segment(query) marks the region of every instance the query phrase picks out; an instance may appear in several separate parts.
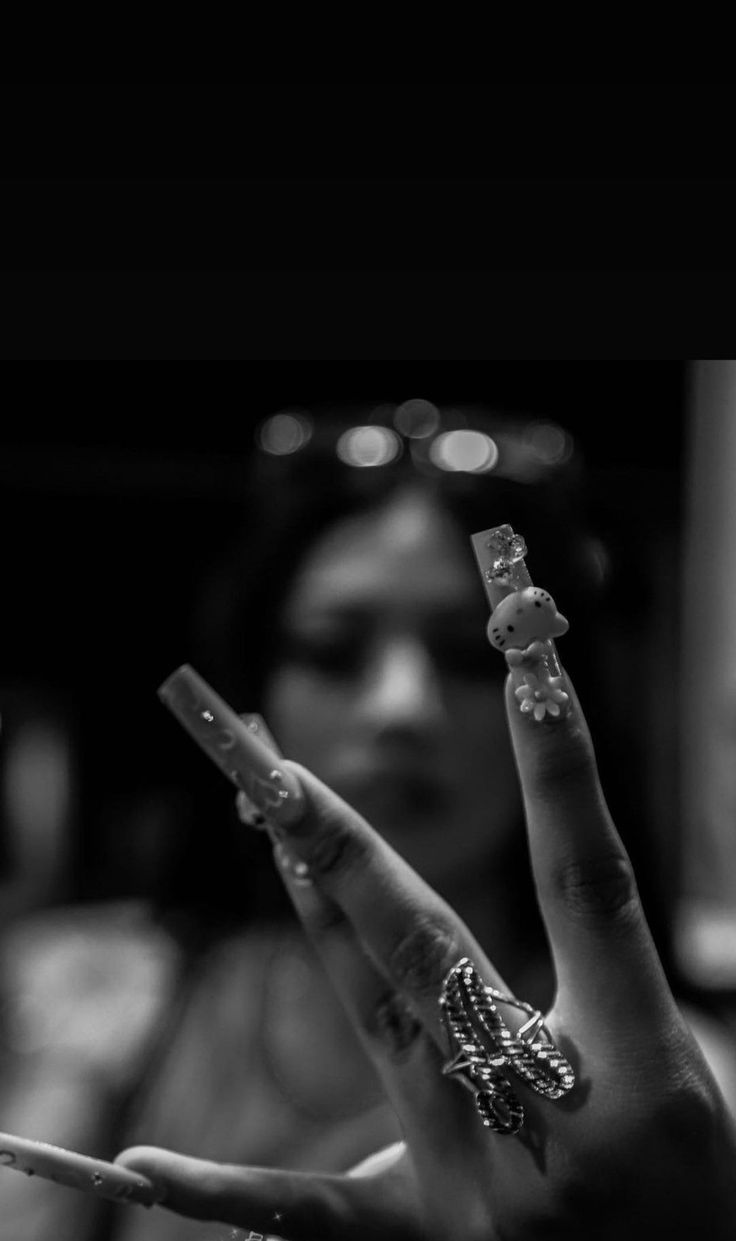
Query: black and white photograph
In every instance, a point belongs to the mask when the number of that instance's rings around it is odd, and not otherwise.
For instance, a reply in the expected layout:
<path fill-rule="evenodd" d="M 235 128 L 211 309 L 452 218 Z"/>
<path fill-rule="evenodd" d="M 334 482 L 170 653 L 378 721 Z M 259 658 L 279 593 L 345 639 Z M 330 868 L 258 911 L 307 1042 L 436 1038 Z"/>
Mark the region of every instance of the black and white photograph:
<path fill-rule="evenodd" d="M 50 386 L 32 373 L 10 399 L 0 452 L 5 598 L 0 684 L 0 1048 L 0 1237 L 12 1241 L 243 1241 L 248 1239 L 592 1237 L 685 1237 L 730 1235 L 736 1153 L 736 875 L 734 721 L 736 362 L 716 361 L 583 361 L 343 366 L 241 363 L 236 373 L 191 372 L 186 405 L 204 412 L 172 435 L 135 415 L 141 372 L 119 370 L 114 405 L 102 401 L 96 370 L 59 378 L 60 409 L 76 389 L 76 417 L 42 417 Z"/>
<path fill-rule="evenodd" d="M 736 1217 L 736 375 L 732 329 L 735 183 L 720 132 L 734 111 L 726 83 L 452 82 L 425 68 L 426 80 L 211 83 L 2 83 L 0 513 L 3 597 L 0 655 L 0 1241 L 621 1241 L 734 1241 Z"/>

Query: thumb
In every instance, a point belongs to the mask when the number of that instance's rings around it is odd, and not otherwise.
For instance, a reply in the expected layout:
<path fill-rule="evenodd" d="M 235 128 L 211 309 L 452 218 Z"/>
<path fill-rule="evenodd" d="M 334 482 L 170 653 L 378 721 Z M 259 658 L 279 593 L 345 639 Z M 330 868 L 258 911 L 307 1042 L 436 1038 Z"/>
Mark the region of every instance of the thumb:
<path fill-rule="evenodd" d="M 181 1215 L 200 1220 L 217 1222 L 262 1233 L 264 1237 L 287 1235 L 290 1241 L 343 1241 L 346 1236 L 368 1239 L 386 1235 L 386 1214 L 370 1181 L 352 1180 L 340 1175 L 321 1175 L 218 1163 L 185 1156 L 159 1148 L 140 1146 L 125 1150 L 116 1157 L 116 1163 L 151 1178 L 164 1196 L 159 1205 Z"/>
<path fill-rule="evenodd" d="M 350 1168 L 346 1174 L 350 1177 L 374 1177 L 392 1167 L 403 1157 L 406 1151 L 406 1143 L 401 1140 L 380 1149 L 364 1159 L 356 1165 Z"/>

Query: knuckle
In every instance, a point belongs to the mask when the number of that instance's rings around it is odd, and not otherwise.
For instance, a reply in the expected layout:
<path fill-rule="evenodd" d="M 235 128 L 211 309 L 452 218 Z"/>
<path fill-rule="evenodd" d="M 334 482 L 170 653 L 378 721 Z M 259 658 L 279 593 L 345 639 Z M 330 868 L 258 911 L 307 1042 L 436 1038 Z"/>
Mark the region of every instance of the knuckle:
<path fill-rule="evenodd" d="M 611 920 L 628 924 L 639 915 L 639 901 L 636 881 L 630 862 L 621 854 L 612 854 L 601 858 L 568 861 L 556 866 L 547 882 L 545 895 L 549 895 L 562 904 L 570 916 L 585 921 Z"/>
<path fill-rule="evenodd" d="M 352 833 L 345 830 L 341 825 L 336 824 L 323 828 L 301 851 L 312 872 L 321 878 L 329 880 L 338 878 L 365 863 L 367 856 L 367 849 L 365 843 Z"/>
<path fill-rule="evenodd" d="M 308 916 L 302 915 L 305 925 L 312 936 L 317 939 L 334 941 L 342 937 L 348 936 L 350 932 L 350 924 L 345 913 L 337 904 L 325 898 L 319 902 L 316 907 L 310 910 Z"/>
<path fill-rule="evenodd" d="M 394 991 L 390 991 L 383 994 L 370 1010 L 364 1023 L 365 1032 L 373 1040 L 378 1041 L 393 1060 L 404 1060 L 413 1048 L 422 1031 L 421 1024 L 405 1000 Z"/>
<path fill-rule="evenodd" d="M 696 1168 L 710 1164 L 723 1140 L 722 1116 L 716 1097 L 717 1090 L 709 1090 L 706 1083 L 694 1081 L 687 1083 L 668 1083 L 644 1089 L 623 1108 L 620 1103 L 607 1133 L 592 1139 L 591 1152 L 594 1147 L 599 1167 L 610 1167 L 613 1161 L 619 1169 L 619 1184 L 636 1183 L 641 1177 L 640 1151 L 656 1148 L 663 1163 L 676 1167 L 689 1167 L 694 1174 Z"/>
<path fill-rule="evenodd" d="M 401 989 L 410 994 L 421 996 L 428 994 L 437 995 L 448 971 L 461 954 L 458 938 L 454 929 L 435 920 L 420 918 L 411 929 L 394 947 L 389 958 L 389 970 Z"/>
<path fill-rule="evenodd" d="M 721 1122 L 717 1088 L 713 1084 L 691 1072 L 686 1080 L 662 1096 L 654 1110 L 655 1127 L 658 1141 L 665 1141 L 681 1155 L 713 1150 L 718 1138 Z"/>
<path fill-rule="evenodd" d="M 597 767 L 588 735 L 579 724 L 569 723 L 566 734 L 562 738 L 556 730 L 557 724 L 553 723 L 547 732 L 540 731 L 533 761 L 533 775 L 536 782 L 545 792 L 561 787 L 566 789 L 572 786 L 578 789 L 594 788 L 597 781 Z"/>

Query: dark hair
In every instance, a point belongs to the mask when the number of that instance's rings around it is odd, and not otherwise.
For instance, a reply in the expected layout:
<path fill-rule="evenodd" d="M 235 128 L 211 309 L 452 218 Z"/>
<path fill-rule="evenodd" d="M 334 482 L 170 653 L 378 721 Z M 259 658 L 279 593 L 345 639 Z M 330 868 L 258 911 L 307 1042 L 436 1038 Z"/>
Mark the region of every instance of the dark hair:
<path fill-rule="evenodd" d="M 588 525 L 585 502 L 585 468 L 574 448 L 560 462 L 540 463 L 524 472 L 517 455 L 535 424 L 498 418 L 499 440 L 516 434 L 516 473 L 500 454 L 497 468 L 481 474 L 431 467 L 427 457 L 404 439 L 402 453 L 378 467 L 357 467 L 338 459 L 335 449 L 346 429 L 365 421 L 365 410 L 322 417 L 305 446 L 280 454 L 256 450 L 245 499 L 244 517 L 203 585 L 192 614 L 191 661 L 238 710 L 260 711 L 264 687 L 280 653 L 280 615 L 298 569 L 318 537 L 336 522 L 351 515 L 378 509 L 403 487 L 419 488 L 445 508 L 467 535 L 506 521 L 526 539 L 531 576 L 550 590 L 574 625 L 575 638 L 563 656 L 580 692 L 594 735 L 604 788 L 635 865 L 648 917 L 663 956 L 668 959 L 666 894 L 657 883 L 657 866 L 641 816 L 645 739 L 638 734 L 635 720 L 616 718 L 605 693 L 612 679 L 601 674 L 607 625 L 618 624 L 618 602 L 605 590 L 614 575 L 607 571 L 606 549 Z M 193 795 L 190 834 L 183 842 L 178 866 L 168 870 L 165 903 L 199 907 L 210 929 L 248 917 L 279 916 L 287 904 L 258 835 L 244 833 L 235 816 L 232 792 L 217 774 L 200 765 L 201 800 Z M 217 851 L 200 849 L 202 823 L 223 816 Z M 235 837 L 241 861 L 236 865 L 226 863 Z M 627 768 L 627 782 L 619 780 L 622 762 Z M 495 425 L 486 413 L 484 426 Z"/>
<path fill-rule="evenodd" d="M 538 469 L 528 481 L 513 478 L 499 470 L 483 474 L 423 468 L 408 449 L 389 463 L 370 469 L 343 464 L 334 452 L 340 429 L 351 423 L 324 418 L 306 449 L 281 456 L 257 453 L 247 495 L 245 518 L 211 575 L 195 611 L 192 639 L 203 671 L 232 695 L 257 711 L 265 681 L 279 653 L 281 610 L 299 567 L 313 544 L 332 524 L 355 514 L 378 509 L 405 486 L 419 489 L 445 509 L 466 534 L 507 521 L 523 534 L 529 544 L 532 573 L 537 564 L 550 590 L 564 600 L 567 610 L 591 607 L 600 592 L 599 549 L 585 529 L 578 483 L 581 468 L 578 458 L 556 468 Z M 510 421 L 501 422 L 507 434 Z"/>

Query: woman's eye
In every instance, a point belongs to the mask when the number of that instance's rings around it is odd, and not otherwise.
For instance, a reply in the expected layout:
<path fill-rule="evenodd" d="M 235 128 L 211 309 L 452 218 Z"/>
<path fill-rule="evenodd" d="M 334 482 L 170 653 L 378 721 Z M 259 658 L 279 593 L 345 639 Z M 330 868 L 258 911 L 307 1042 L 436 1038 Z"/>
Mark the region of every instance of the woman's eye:
<path fill-rule="evenodd" d="M 493 659 L 493 653 L 485 640 L 474 635 L 465 639 L 459 638 L 448 638 L 434 643 L 434 657 L 439 670 L 450 676 L 475 679 L 487 679 L 497 671 L 499 661 Z M 502 664 L 501 672 L 506 673 Z"/>
<path fill-rule="evenodd" d="M 357 672 L 362 662 L 358 646 L 354 640 L 339 636 L 302 636 L 292 635 L 286 641 L 284 651 L 285 658 L 290 662 L 335 677 L 352 675 Z"/>

